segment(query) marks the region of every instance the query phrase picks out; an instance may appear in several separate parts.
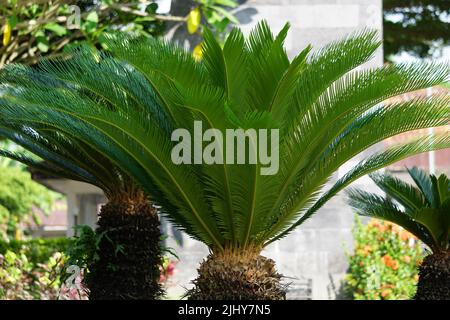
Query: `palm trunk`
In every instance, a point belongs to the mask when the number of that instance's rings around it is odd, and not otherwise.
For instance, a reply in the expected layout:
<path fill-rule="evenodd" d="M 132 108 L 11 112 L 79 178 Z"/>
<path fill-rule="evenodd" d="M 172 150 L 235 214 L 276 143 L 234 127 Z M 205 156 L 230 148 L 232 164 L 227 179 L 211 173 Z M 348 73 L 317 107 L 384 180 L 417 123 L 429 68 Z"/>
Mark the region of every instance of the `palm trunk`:
<path fill-rule="evenodd" d="M 259 251 L 255 252 L 238 252 L 228 251 L 220 253 L 212 253 L 203 261 L 198 270 L 199 275 L 197 279 L 193 281 L 195 287 L 187 293 L 188 299 L 193 300 L 284 300 L 286 297 L 285 289 L 281 283 L 282 276 L 277 273 L 274 261 L 263 256 L 259 255 Z"/>
<path fill-rule="evenodd" d="M 159 280 L 159 268 L 162 256 L 160 244 L 160 227 L 157 211 L 148 200 L 135 202 L 129 201 L 122 202 L 118 201 L 108 203 L 102 207 L 98 224 L 97 234 L 104 234 L 99 243 L 98 258 L 89 269 L 89 273 L 86 280 L 86 284 L 89 290 L 89 298 L 93 300 L 144 299 L 156 299 L 163 293 Z"/>
<path fill-rule="evenodd" d="M 446 250 L 426 256 L 419 270 L 419 280 L 415 297 L 416 300 L 450 300 L 450 251 Z"/>

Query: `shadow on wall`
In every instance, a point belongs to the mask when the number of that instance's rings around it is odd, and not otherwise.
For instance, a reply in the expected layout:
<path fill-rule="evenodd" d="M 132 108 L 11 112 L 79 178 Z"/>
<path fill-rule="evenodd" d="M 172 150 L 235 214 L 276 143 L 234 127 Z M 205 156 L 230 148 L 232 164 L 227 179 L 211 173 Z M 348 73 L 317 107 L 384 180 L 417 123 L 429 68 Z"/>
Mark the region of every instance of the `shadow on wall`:
<path fill-rule="evenodd" d="M 329 297 L 335 300 L 353 300 L 348 295 L 345 290 L 345 284 L 343 280 L 344 279 L 338 279 L 335 277 L 330 273 L 328 273 L 329 281 L 328 289 L 329 293 Z"/>

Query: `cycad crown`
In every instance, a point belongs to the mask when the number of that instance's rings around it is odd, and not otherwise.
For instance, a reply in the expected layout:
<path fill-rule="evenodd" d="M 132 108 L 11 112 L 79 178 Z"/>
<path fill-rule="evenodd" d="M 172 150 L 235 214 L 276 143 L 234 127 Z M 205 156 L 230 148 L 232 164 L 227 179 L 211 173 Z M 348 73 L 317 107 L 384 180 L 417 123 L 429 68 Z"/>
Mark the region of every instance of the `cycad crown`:
<path fill-rule="evenodd" d="M 387 174 L 373 174 L 369 177 L 391 198 L 387 198 L 357 189 L 348 190 L 349 204 L 357 210 L 358 214 L 391 221 L 405 228 L 426 244 L 434 252 L 440 252 L 450 249 L 450 179 L 442 173 L 439 177 L 432 174 L 429 175 L 424 171 L 415 167 L 407 170 L 416 186 L 407 183 L 397 178 Z"/>
<path fill-rule="evenodd" d="M 379 108 L 380 103 L 390 97 L 441 83 L 448 78 L 449 66 L 441 64 L 394 65 L 356 72 L 357 67 L 369 60 L 380 45 L 376 32 L 368 31 L 358 32 L 312 53 L 309 46 L 290 62 L 282 45 L 289 30 L 287 25 L 274 37 L 266 22 L 261 22 L 246 39 L 239 29 L 233 29 L 223 47 L 206 30 L 202 61 L 198 62 L 188 53 L 172 44 L 155 39 L 114 37 L 107 43 L 115 58 L 106 54 L 80 50 L 68 60 L 44 62 L 36 69 L 11 66 L 6 69 L 0 79 L 3 84 L 0 102 L 0 115 L 11 122 L 32 126 L 42 123 L 79 139 L 99 152 L 135 179 L 155 199 L 174 222 L 193 237 L 206 243 L 213 250 L 261 248 L 287 234 L 317 211 L 327 200 L 359 177 L 414 154 L 450 146 L 450 135 L 424 137 L 370 156 L 325 191 L 324 186 L 341 165 L 369 147 L 391 136 L 414 129 L 445 125 L 449 119 L 448 98 L 420 99 Z M 280 135 L 280 170 L 273 176 L 260 176 L 260 165 L 175 165 L 171 160 L 171 131 L 176 128 L 191 129 L 195 120 L 202 121 L 204 129 L 215 128 L 222 131 L 237 128 L 278 128 Z M 7 84 L 14 78 L 14 89 Z"/>

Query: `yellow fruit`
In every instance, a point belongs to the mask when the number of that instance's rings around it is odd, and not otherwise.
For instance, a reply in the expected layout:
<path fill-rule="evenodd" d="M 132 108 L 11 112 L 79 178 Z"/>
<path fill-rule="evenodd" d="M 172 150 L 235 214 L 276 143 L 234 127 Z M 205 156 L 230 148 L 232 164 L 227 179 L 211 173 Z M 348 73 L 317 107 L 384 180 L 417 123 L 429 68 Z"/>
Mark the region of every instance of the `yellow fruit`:
<path fill-rule="evenodd" d="M 16 229 L 15 232 L 15 240 L 21 240 L 22 236 L 22 234 L 20 230 L 18 229 Z"/>
<path fill-rule="evenodd" d="M 7 46 L 9 43 L 11 39 L 11 34 L 12 30 L 11 26 L 8 21 L 7 21 L 4 27 L 3 42 L 3 46 Z"/>
<path fill-rule="evenodd" d="M 191 34 L 195 33 L 200 25 L 201 20 L 201 16 L 200 9 L 198 8 L 194 8 L 196 9 L 191 10 L 188 16 L 187 23 L 187 28 L 189 33 Z"/>
<path fill-rule="evenodd" d="M 195 60 L 200 61 L 202 59 L 203 53 L 203 43 L 200 43 L 194 48 L 193 53 L 192 53 Z"/>

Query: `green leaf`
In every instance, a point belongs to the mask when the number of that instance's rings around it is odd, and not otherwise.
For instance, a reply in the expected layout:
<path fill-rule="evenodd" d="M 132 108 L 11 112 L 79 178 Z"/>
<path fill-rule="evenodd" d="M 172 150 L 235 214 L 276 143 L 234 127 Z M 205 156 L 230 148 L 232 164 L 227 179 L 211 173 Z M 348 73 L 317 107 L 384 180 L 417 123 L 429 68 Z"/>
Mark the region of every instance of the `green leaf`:
<path fill-rule="evenodd" d="M 239 22 L 235 16 L 233 14 L 226 10 L 220 7 L 216 6 L 211 6 L 211 8 L 218 12 L 220 15 L 226 18 L 231 22 L 235 24 L 239 24 Z"/>
<path fill-rule="evenodd" d="M 8 20 L 9 23 L 12 29 L 14 29 L 18 22 L 19 22 L 17 16 L 15 15 L 13 15 L 9 17 Z"/>
<path fill-rule="evenodd" d="M 416 221 L 425 227 L 433 237 L 435 243 L 439 244 L 441 239 L 445 235 L 447 231 L 444 222 L 443 216 L 440 210 L 431 208 L 422 208 L 416 212 L 413 217 L 415 221 Z"/>
<path fill-rule="evenodd" d="M 228 7 L 234 8 L 238 6 L 238 3 L 234 0 L 214 0 L 214 3 L 220 5 Z"/>
<path fill-rule="evenodd" d="M 146 7 L 146 12 L 150 13 L 151 14 L 155 14 L 158 8 L 158 4 L 155 2 L 151 3 Z"/>
<path fill-rule="evenodd" d="M 425 198 L 430 206 L 434 206 L 438 203 L 437 202 L 436 196 L 433 191 L 433 184 L 431 179 L 429 175 L 428 176 L 424 170 L 417 169 L 419 168 L 415 167 L 409 169 L 408 168 L 408 172 L 412 178 L 423 194 Z"/>
<path fill-rule="evenodd" d="M 82 26 L 85 31 L 89 33 L 91 33 L 95 31 L 96 30 L 99 19 L 98 15 L 96 11 L 93 11 L 89 13 L 85 19 L 85 21 Z"/>
<path fill-rule="evenodd" d="M 89 22 L 98 23 L 99 19 L 98 15 L 96 11 L 92 11 L 86 16 L 85 20 Z"/>
<path fill-rule="evenodd" d="M 44 53 L 48 52 L 49 48 L 49 44 L 48 39 L 44 36 L 38 36 L 37 38 L 36 36 L 37 45 L 38 49 L 42 52 Z"/>
<path fill-rule="evenodd" d="M 10 265 L 14 263 L 17 258 L 17 255 L 13 252 L 8 250 L 5 254 L 4 257 L 5 257 L 5 261 L 9 264 L 10 264 Z"/>
<path fill-rule="evenodd" d="M 64 27 L 56 23 L 52 22 L 44 25 L 44 29 L 51 31 L 59 36 L 62 36 L 67 34 L 67 29 Z"/>

